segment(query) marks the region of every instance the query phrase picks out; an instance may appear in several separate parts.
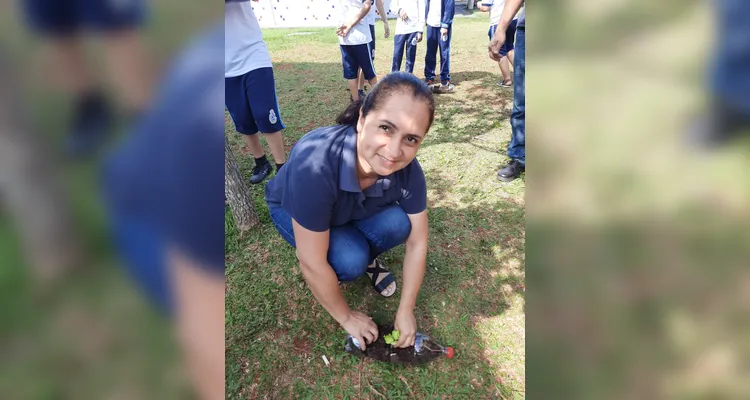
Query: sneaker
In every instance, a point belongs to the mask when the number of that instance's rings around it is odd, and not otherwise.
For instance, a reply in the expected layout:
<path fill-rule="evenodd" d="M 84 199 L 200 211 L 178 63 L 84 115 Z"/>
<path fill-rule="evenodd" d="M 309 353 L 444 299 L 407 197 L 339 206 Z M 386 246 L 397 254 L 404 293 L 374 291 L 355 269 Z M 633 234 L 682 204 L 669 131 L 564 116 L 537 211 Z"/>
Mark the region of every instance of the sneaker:
<path fill-rule="evenodd" d="M 253 168 L 251 177 L 250 178 L 250 184 L 257 184 L 261 182 L 272 172 L 272 168 L 271 164 L 267 162 L 261 165 L 257 165 Z"/>
<path fill-rule="evenodd" d="M 358 95 L 360 99 L 364 99 L 365 95 L 366 97 L 366 93 L 363 89 L 359 89 L 358 91 Z"/>
<path fill-rule="evenodd" d="M 513 81 L 511 80 L 507 80 L 509 81 L 498 81 L 497 85 L 506 88 L 511 88 L 513 84 Z"/>
<path fill-rule="evenodd" d="M 518 161 L 519 160 L 511 159 L 505 167 L 500 170 L 497 175 L 498 179 L 504 182 L 510 182 L 518 178 L 525 169 L 525 165 Z"/>
<path fill-rule="evenodd" d="M 445 84 L 441 84 L 438 88 L 438 92 L 441 93 L 452 93 L 454 90 L 454 85 L 449 82 L 451 81 L 447 81 Z"/>
<path fill-rule="evenodd" d="M 437 86 L 438 86 L 433 79 L 426 79 L 424 80 L 426 84 L 431 91 L 435 92 Z"/>

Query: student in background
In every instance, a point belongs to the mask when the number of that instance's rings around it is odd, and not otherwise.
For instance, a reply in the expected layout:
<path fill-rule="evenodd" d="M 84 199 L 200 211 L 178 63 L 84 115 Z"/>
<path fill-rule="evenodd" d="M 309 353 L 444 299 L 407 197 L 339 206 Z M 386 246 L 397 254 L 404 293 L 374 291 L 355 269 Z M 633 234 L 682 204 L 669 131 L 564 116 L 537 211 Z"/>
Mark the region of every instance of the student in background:
<path fill-rule="evenodd" d="M 127 119 L 135 119 L 146 107 L 151 95 L 152 78 L 148 58 L 139 34 L 146 12 L 142 1 L 116 1 L 94 0 L 84 1 L 62 0 L 22 0 L 25 22 L 36 33 L 43 37 L 54 59 L 49 64 L 49 74 L 60 73 L 65 90 L 73 99 L 73 117 L 66 136 L 66 152 L 72 157 L 85 157 L 93 155 L 105 142 L 115 123 L 114 107 L 107 93 L 105 85 L 98 81 L 87 60 L 85 48 L 84 34 L 93 32 L 104 41 L 107 64 L 111 79 L 123 105 Z"/>
<path fill-rule="evenodd" d="M 505 41 L 502 45 L 499 52 L 501 58 L 498 64 L 500 68 L 503 80 L 497 85 L 508 88 L 512 87 L 513 79 L 511 74 L 510 67 L 514 61 L 514 45 L 517 21 L 517 15 L 506 30 Z M 490 11 L 489 41 L 491 41 L 493 37 L 501 16 L 503 8 L 505 4 L 506 0 L 486 0 L 479 4 L 479 9 L 484 12 Z"/>
<path fill-rule="evenodd" d="M 387 14 L 385 9 L 383 0 L 375 0 L 375 7 L 371 7 L 366 17 L 368 22 L 372 38 L 371 45 L 371 58 L 374 66 L 375 59 L 376 39 L 375 30 L 376 8 L 384 24 L 384 38 L 390 38 L 390 33 L 389 24 L 387 18 Z M 358 92 L 359 96 L 364 96 L 365 92 L 365 79 L 361 67 L 358 74 Z"/>
<path fill-rule="evenodd" d="M 490 58 L 496 61 L 500 60 L 499 50 L 505 41 L 505 33 L 516 15 L 518 15 L 516 43 L 516 53 L 514 59 L 514 87 L 513 108 L 510 119 L 512 135 L 507 150 L 507 155 L 510 160 L 506 166 L 499 170 L 497 176 L 500 181 L 509 182 L 518 178 L 525 170 L 525 9 L 523 0 L 506 0 L 497 28 L 488 48 Z"/>
<path fill-rule="evenodd" d="M 337 30 L 342 58 L 343 77 L 348 81 L 351 101 L 356 101 L 360 98 L 358 82 L 358 72 L 360 67 L 365 78 L 372 88 L 377 81 L 372 55 L 371 45 L 372 35 L 367 22 L 366 17 L 372 6 L 372 0 L 340 0 L 340 24 Z"/>
<path fill-rule="evenodd" d="M 396 34 L 394 37 L 394 51 L 391 72 L 395 72 L 400 70 L 405 48 L 406 48 L 406 72 L 413 73 L 417 50 L 417 43 L 422 41 L 425 24 L 424 11 L 426 7 L 425 0 L 395 0 L 392 5 L 398 16 L 396 27 Z"/>
<path fill-rule="evenodd" d="M 451 28 L 455 10 L 455 4 L 454 0 L 428 0 L 426 4 L 427 46 L 427 51 L 425 57 L 425 69 L 424 67 L 425 80 L 430 87 L 435 91 L 439 93 L 449 93 L 453 91 L 454 87 L 450 81 L 450 45 L 452 30 Z M 440 86 L 435 86 L 436 51 L 440 48 Z"/>
<path fill-rule="evenodd" d="M 285 128 L 280 116 L 270 55 L 262 37 L 262 33 L 250 2 L 246 1 L 225 1 L 225 104 L 235 124 L 236 129 L 243 137 L 255 160 L 255 164 L 249 183 L 256 184 L 261 182 L 274 170 L 265 155 L 258 132 L 263 133 L 275 160 L 277 172 L 285 163 L 285 154 L 281 130 Z"/>

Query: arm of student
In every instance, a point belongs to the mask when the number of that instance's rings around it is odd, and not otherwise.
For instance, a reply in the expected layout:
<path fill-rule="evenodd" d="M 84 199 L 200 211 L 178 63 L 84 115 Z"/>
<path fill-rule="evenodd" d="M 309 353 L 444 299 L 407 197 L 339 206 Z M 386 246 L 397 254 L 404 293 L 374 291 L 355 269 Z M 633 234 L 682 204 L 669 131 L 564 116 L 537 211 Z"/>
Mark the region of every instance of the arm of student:
<path fill-rule="evenodd" d="M 352 27 L 361 21 L 369 12 L 372 6 L 372 0 L 364 0 L 362 4 L 362 7 L 359 14 L 357 15 L 356 19 L 350 22 L 349 26 L 350 28 Z"/>
<path fill-rule="evenodd" d="M 362 7 L 356 17 L 352 20 L 347 23 L 343 23 L 337 30 L 337 35 L 342 37 L 346 37 L 352 28 L 367 15 L 372 5 L 372 0 L 363 0 Z"/>
<path fill-rule="evenodd" d="M 387 18 L 387 16 L 383 0 L 375 0 L 375 4 L 382 21 L 383 21 L 384 25 L 384 38 L 389 38 L 390 34 L 389 24 Z"/>
<path fill-rule="evenodd" d="M 341 292 L 336 274 L 328 262 L 327 257 L 330 235 L 330 231 L 317 232 L 306 229 L 293 219 L 292 221 L 295 239 L 297 246 L 297 256 L 300 262 L 302 273 L 313 295 L 328 313 L 350 334 L 361 344 L 363 351 L 366 347 L 366 343 L 371 343 L 377 339 L 378 335 L 377 327 L 368 316 L 350 309 Z"/>
<path fill-rule="evenodd" d="M 451 26 L 454 17 L 455 9 L 455 0 L 446 0 L 444 4 L 445 8 L 445 13 L 444 11 L 443 17 L 441 21 L 441 28 L 447 29 Z"/>
<path fill-rule="evenodd" d="M 522 6 L 524 0 L 507 0 L 504 6 L 501 16 L 500 20 L 497 26 L 496 31 L 502 29 L 503 32 L 505 32 Z"/>
<path fill-rule="evenodd" d="M 403 267 L 403 285 L 401 298 L 395 321 L 395 327 L 401 334 L 395 347 L 404 347 L 413 346 L 416 338 L 416 323 L 414 312 L 417 296 L 421 287 L 426 267 L 426 257 L 428 245 L 428 225 L 427 210 L 415 214 L 407 214 L 411 224 L 411 232 L 405 243 L 405 255 Z"/>

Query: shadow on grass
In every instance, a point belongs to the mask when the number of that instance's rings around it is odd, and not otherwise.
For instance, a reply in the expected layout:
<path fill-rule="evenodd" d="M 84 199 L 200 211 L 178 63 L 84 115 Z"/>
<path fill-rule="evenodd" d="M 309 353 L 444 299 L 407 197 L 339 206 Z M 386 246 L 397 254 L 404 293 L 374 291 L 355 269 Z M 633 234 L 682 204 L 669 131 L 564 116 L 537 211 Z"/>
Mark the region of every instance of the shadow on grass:
<path fill-rule="evenodd" d="M 497 76 L 488 72 L 477 71 L 473 72 L 460 72 L 453 74 L 457 82 L 456 93 L 444 95 L 436 95 L 437 111 L 434 123 L 427 138 L 423 144 L 425 148 L 430 146 L 448 143 L 465 143 L 482 150 L 504 155 L 507 142 L 510 138 L 510 128 L 509 119 L 512 109 L 513 94 L 511 90 L 504 89 L 495 85 Z M 494 136 L 497 130 L 504 131 L 501 135 L 501 142 L 493 146 L 484 139 L 488 136 Z"/>
<path fill-rule="evenodd" d="M 480 81 L 480 83 L 488 83 L 493 80 L 497 80 L 498 74 L 494 74 L 486 71 L 461 71 L 457 72 L 451 72 L 451 82 L 456 86 L 457 90 L 463 85 L 467 82 L 476 81 Z"/>

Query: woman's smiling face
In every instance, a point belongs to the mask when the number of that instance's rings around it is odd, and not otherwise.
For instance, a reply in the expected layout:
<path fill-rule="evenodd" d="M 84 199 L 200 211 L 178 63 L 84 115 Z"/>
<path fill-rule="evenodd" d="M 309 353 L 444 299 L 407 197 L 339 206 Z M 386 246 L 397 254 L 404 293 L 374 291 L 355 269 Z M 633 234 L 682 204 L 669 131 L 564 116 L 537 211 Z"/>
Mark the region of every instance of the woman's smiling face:
<path fill-rule="evenodd" d="M 363 118 L 361 111 L 357 126 L 358 135 L 357 142 L 357 151 L 360 170 L 367 175 L 373 175 L 386 176 L 404 168 L 416 157 L 416 153 L 425 137 L 430 125 L 430 114 L 428 102 L 414 96 L 406 90 L 396 90 L 382 101 Z"/>

